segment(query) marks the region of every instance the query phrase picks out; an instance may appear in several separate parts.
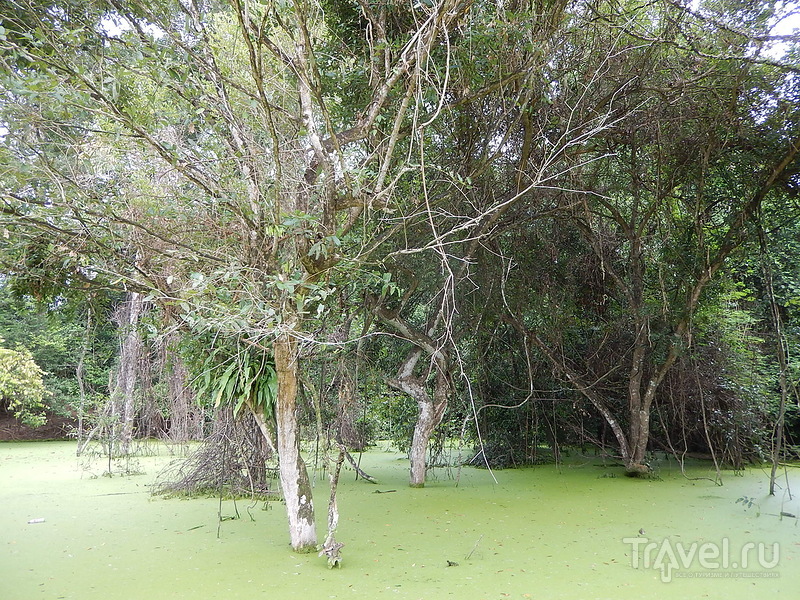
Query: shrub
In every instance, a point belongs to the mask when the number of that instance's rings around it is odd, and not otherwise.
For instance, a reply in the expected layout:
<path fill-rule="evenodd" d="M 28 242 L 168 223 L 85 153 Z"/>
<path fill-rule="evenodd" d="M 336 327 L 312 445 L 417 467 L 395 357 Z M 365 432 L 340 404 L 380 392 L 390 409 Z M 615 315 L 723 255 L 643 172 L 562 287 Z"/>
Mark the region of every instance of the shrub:
<path fill-rule="evenodd" d="M 33 427 L 40 426 L 45 423 L 44 406 L 44 398 L 47 393 L 43 379 L 44 373 L 34 361 L 30 353 L 26 349 L 14 350 L 0 348 L 0 405 L 22 422 Z"/>

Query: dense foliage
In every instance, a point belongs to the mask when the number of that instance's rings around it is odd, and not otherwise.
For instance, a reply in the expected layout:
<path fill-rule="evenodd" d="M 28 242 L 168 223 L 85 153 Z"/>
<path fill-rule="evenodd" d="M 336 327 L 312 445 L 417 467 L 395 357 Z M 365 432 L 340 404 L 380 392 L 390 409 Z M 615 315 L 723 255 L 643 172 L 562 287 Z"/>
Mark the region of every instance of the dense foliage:
<path fill-rule="evenodd" d="M 0 408 L 10 412 L 24 423 L 33 425 L 42 424 L 44 420 L 44 398 L 46 391 L 42 378 L 42 371 L 26 350 L 11 350 L 0 347 Z"/>
<path fill-rule="evenodd" d="M 118 356 L 102 418 L 124 452 L 135 434 L 166 433 L 177 439 L 202 433 L 206 413 L 188 408 L 194 399 L 247 411 L 278 455 L 293 544 L 299 551 L 315 544 L 311 492 L 298 440 L 312 436 L 360 449 L 368 435 L 390 435 L 409 452 L 411 485 L 424 485 L 428 448 L 442 449 L 445 436 L 469 440 L 473 464 L 514 465 L 558 457 L 564 445 L 588 444 L 621 458 L 629 474 L 647 474 L 650 451 L 700 452 L 737 467 L 749 459 L 780 458 L 784 436 L 796 446 L 800 272 L 798 247 L 800 119 L 797 36 L 778 34 L 785 7 L 771 2 L 627 2 L 540 0 L 491 3 L 462 0 L 427 2 L 100 1 L 5 0 L 0 27 L 3 96 L 0 101 L 0 258 L 4 291 L 46 304 L 58 322 L 61 307 L 114 289 Z M 62 339 L 65 365 L 75 366 L 75 349 L 95 339 L 75 310 L 45 345 L 29 331 L 17 337 L 65 387 L 70 379 L 46 353 Z M 98 357 L 92 387 L 109 362 Z"/>
<path fill-rule="evenodd" d="M 49 303 L 40 303 L 22 293 L 14 293 L 7 284 L 0 287 L 0 330 L 8 348 L 20 349 L 29 354 L 42 371 L 43 382 L 47 392 L 41 400 L 48 414 L 75 419 L 81 410 L 87 412 L 101 404 L 108 395 L 109 371 L 115 360 L 117 352 L 117 339 L 104 314 L 108 309 L 101 302 L 92 306 L 88 298 L 58 298 Z M 95 323 L 90 317 L 89 311 L 97 315 Z"/>

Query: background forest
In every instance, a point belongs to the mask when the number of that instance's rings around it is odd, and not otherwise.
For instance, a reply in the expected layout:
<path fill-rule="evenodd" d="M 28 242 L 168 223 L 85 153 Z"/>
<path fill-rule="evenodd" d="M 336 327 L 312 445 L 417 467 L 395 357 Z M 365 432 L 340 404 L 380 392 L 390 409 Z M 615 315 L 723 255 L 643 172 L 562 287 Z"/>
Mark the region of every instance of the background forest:
<path fill-rule="evenodd" d="M 797 5 L 773 1 L 629 2 L 542 0 L 497 2 L 330 0 L 268 1 L 2 0 L 0 15 L 0 271 L 0 410 L 37 426 L 45 415 L 65 417 L 80 449 L 99 443 L 109 455 L 126 455 L 138 437 L 156 436 L 177 442 L 242 436 L 256 471 L 264 454 L 277 453 L 293 545 L 298 551 L 317 544 L 301 440 L 321 440 L 357 451 L 376 439 L 391 439 L 410 455 L 410 485 L 423 486 L 427 468 L 441 460 L 447 440 L 458 440 L 471 464 L 504 467 L 558 459 L 564 447 L 588 446 L 618 458 L 632 475 L 647 475 L 651 452 L 697 453 L 729 466 L 796 456 L 800 450 L 797 385 L 800 378 L 800 59 L 797 34 L 790 31 Z"/>

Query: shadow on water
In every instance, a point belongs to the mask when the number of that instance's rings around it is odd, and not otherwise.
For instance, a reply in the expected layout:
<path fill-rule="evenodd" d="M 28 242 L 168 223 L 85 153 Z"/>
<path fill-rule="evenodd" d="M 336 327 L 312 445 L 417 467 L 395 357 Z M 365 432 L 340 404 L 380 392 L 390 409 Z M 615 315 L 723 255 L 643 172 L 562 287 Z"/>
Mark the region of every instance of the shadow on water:
<path fill-rule="evenodd" d="M 152 498 L 148 490 L 158 471 L 171 457 L 166 450 L 137 458 L 140 475 L 104 477 L 81 468 L 74 456 L 74 443 L 0 443 L 0 596 L 3 600 L 62 599 L 155 599 L 352 598 L 577 599 L 766 598 L 778 594 L 795 599 L 800 591 L 800 469 L 790 468 L 777 496 L 768 497 L 768 472 L 757 467 L 740 474 L 723 473 L 723 485 L 685 478 L 674 461 L 664 461 L 655 480 L 633 480 L 589 457 L 567 463 L 493 472 L 464 467 L 457 486 L 446 470 L 438 470 L 424 489 L 407 488 L 407 462 L 397 453 L 376 449 L 364 455 L 360 466 L 380 480 L 377 486 L 355 480 L 353 470 L 344 470 L 339 486 L 339 540 L 345 543 L 342 569 L 327 570 L 324 558 L 291 553 L 281 502 L 224 501 L 218 538 L 218 498 L 185 500 Z M 324 537 L 327 490 L 321 473 L 315 490 L 320 538 Z M 713 478 L 713 468 L 698 463 L 688 467 L 688 476 Z"/>

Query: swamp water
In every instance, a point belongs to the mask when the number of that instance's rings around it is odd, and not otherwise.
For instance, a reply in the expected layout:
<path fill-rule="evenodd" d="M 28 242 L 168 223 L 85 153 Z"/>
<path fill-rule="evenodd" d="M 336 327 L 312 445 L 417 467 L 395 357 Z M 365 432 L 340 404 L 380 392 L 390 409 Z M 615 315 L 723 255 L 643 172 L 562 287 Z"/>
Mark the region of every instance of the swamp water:
<path fill-rule="evenodd" d="M 594 457 L 573 458 L 572 463 L 493 472 L 464 467 L 456 483 L 456 470 L 436 469 L 424 490 L 407 488 L 407 461 L 397 453 L 377 449 L 363 455 L 361 466 L 380 481 L 375 485 L 355 480 L 352 470 L 343 469 L 338 494 L 340 517 L 337 539 L 345 543 L 342 568 L 330 570 L 317 554 L 295 555 L 289 549 L 285 512 L 280 502 L 224 501 L 219 522 L 219 499 L 152 499 L 148 490 L 160 468 L 170 460 L 165 446 L 152 446 L 160 455 L 136 458 L 141 475 L 100 477 L 106 464 L 99 460 L 88 470 L 74 458 L 75 443 L 43 443 L 0 443 L 0 600 L 277 599 L 379 598 L 438 599 L 666 599 L 723 598 L 727 599 L 800 598 L 800 525 L 795 515 L 800 516 L 800 469 L 789 468 L 775 497 L 768 497 L 768 471 L 756 468 L 739 475 L 723 471 L 723 485 L 684 478 L 674 460 L 664 461 L 655 480 L 634 480 L 621 476 L 621 468 L 601 468 L 602 460 Z M 328 491 L 327 477 L 318 473 L 315 494 L 320 539 L 324 539 Z M 688 469 L 689 477 L 714 477 L 706 464 Z"/>

